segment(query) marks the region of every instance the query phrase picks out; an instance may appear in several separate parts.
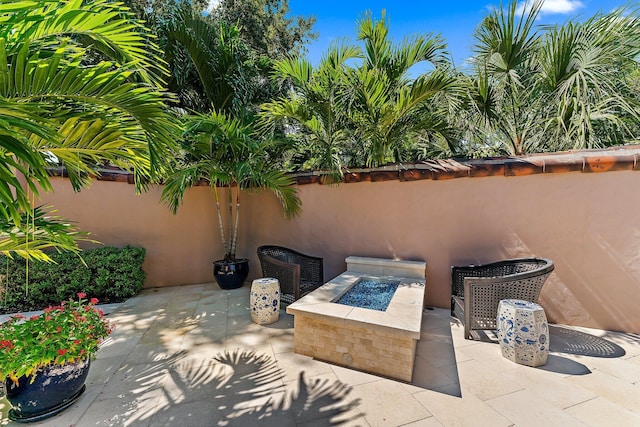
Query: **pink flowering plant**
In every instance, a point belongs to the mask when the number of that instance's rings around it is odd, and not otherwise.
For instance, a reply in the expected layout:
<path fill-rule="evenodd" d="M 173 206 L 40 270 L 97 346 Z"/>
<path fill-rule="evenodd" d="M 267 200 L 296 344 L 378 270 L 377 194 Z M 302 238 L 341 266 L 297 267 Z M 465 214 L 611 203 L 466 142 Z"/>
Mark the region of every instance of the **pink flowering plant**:
<path fill-rule="evenodd" d="M 51 306 L 45 309 L 43 313 L 27 319 L 22 315 L 16 315 L 4 323 L 0 324 L 0 379 L 3 380 L 8 377 L 16 383 L 21 376 L 30 376 L 33 382 L 38 369 L 51 365 L 62 365 L 82 360 L 95 355 L 99 345 L 112 331 L 112 325 L 104 316 L 103 312 L 94 305 L 99 301 L 95 298 L 86 299 L 86 294 L 78 292 L 78 300 L 71 299 L 63 302 L 58 306 Z"/>

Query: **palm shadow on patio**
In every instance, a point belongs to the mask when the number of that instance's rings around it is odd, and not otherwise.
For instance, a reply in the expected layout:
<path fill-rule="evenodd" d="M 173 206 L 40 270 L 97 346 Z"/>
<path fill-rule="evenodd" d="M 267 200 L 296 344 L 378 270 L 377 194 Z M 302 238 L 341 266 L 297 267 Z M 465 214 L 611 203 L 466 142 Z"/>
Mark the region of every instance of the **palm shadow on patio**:
<path fill-rule="evenodd" d="M 307 380 L 301 372 L 296 385 L 283 383 L 284 374 L 271 356 L 246 349 L 238 349 L 219 353 L 210 359 L 200 360 L 194 358 L 183 360 L 170 367 L 168 377 L 164 387 L 164 396 L 160 399 L 151 419 L 151 426 L 172 425 L 179 421 L 181 425 L 244 426 L 271 424 L 284 426 L 311 421 L 329 426 L 351 421 L 361 416 L 357 410 L 358 401 L 348 398 L 351 388 L 338 381 L 332 382 L 325 380 Z"/>

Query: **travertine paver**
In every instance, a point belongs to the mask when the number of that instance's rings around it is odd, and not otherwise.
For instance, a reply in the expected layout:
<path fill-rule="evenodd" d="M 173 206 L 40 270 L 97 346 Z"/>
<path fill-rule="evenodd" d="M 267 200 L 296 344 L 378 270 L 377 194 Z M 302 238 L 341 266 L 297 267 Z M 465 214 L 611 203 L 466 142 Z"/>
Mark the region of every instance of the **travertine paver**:
<path fill-rule="evenodd" d="M 558 373 L 553 371 L 535 370 L 528 369 L 524 366 L 515 370 L 502 374 L 503 378 L 518 384 L 532 394 L 542 399 L 546 402 L 560 409 L 564 409 L 589 401 L 598 395 L 590 390 L 575 387 L 567 381 L 558 381 Z"/>
<path fill-rule="evenodd" d="M 600 426 L 604 425 L 619 426 L 640 426 L 640 415 L 623 408 L 616 404 L 600 397 L 594 399 L 567 409 L 566 412 L 590 426 Z"/>
<path fill-rule="evenodd" d="M 359 406 L 360 410 L 364 415 L 368 423 L 373 426 L 397 426 L 418 420 L 431 417 L 432 415 L 401 383 L 393 380 L 386 379 L 382 380 L 360 385 L 354 387 L 352 394 L 360 400 Z M 388 406 L 388 402 L 394 402 L 393 406 L 393 410 Z"/>
<path fill-rule="evenodd" d="M 514 423 L 502 415 L 496 410 L 471 393 L 464 393 L 463 398 L 453 393 L 446 393 L 429 390 L 423 390 L 414 394 L 415 398 L 431 412 L 436 419 L 444 426 L 478 426 L 482 425 L 500 427 L 509 427 Z"/>
<path fill-rule="evenodd" d="M 517 392 L 503 395 L 485 402 L 498 411 L 516 425 L 525 427 L 526 426 L 534 427 L 554 425 L 570 427 L 577 427 L 584 426 L 583 423 L 568 413 L 554 406 L 545 400 L 541 396 L 526 390 L 521 390 Z"/>
<path fill-rule="evenodd" d="M 462 326 L 444 309 L 424 310 L 412 383 L 401 382 L 315 360 L 293 352 L 293 318 L 282 309 L 279 322 L 269 325 L 257 325 L 251 321 L 249 309 L 249 285 L 237 290 L 224 291 L 212 284 L 146 290 L 109 315 L 117 324 L 117 328 L 101 349 L 91 368 L 85 393 L 72 408 L 53 418 L 34 424 L 40 426 L 261 426 L 317 426 L 334 425 L 357 426 L 560 426 L 578 425 L 597 426 L 640 426 L 640 336 L 579 328 L 551 328 L 551 352 L 546 366 L 536 368 L 521 366 L 502 358 L 497 343 L 464 340 Z M 2 425 L 14 425 L 7 420 L 8 403 L 1 399 Z M 554 350 L 554 329 L 557 338 Z"/>
<path fill-rule="evenodd" d="M 566 379 L 575 386 L 589 390 L 608 400 L 633 411 L 640 414 L 640 388 L 625 379 L 618 378 L 597 370 L 593 370 L 591 374 L 582 376 L 577 376 Z"/>

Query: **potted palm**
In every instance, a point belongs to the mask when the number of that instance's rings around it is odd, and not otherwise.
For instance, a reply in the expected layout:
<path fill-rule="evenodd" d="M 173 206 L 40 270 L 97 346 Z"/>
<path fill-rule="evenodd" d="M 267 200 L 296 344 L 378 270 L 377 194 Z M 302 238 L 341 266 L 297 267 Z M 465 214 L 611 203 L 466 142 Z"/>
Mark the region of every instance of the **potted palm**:
<path fill-rule="evenodd" d="M 94 306 L 98 301 L 94 298 L 87 300 L 85 293 L 78 293 L 78 300 L 68 300 L 57 306 L 47 308 L 40 314 L 27 319 L 22 315 L 16 315 L 0 325 L 0 378 L 4 384 L 7 399 L 12 405 L 9 415 L 10 419 L 21 422 L 37 421 L 54 415 L 72 405 L 85 389 L 84 383 L 88 373 L 91 358 L 95 355 L 102 340 L 111 333 L 112 327 L 109 321 L 104 318 L 101 310 Z"/>
<path fill-rule="evenodd" d="M 248 259 L 236 257 L 236 247 L 239 229 L 240 200 L 243 190 L 253 190 L 266 189 L 272 191 L 280 200 L 286 217 L 300 212 L 301 206 L 296 189 L 292 187 L 293 179 L 286 174 L 268 154 L 268 147 L 271 141 L 260 141 L 255 137 L 251 123 L 247 124 L 221 113 L 214 112 L 209 115 L 196 115 L 188 117 L 185 132 L 183 146 L 185 154 L 174 172 L 167 177 L 161 197 L 175 213 L 182 202 L 187 189 L 204 181 L 211 187 L 215 201 L 221 241 L 224 252 L 223 258 L 213 261 L 214 278 L 222 289 L 231 289 L 241 287 L 249 274 Z M 220 187 L 227 187 L 226 194 L 221 196 Z"/>

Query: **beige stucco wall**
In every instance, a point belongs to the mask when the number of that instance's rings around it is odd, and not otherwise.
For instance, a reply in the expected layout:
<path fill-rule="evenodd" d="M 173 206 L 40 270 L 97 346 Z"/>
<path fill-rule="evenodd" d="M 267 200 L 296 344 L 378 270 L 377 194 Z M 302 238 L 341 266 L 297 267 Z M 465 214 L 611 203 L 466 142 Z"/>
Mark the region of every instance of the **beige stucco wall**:
<path fill-rule="evenodd" d="M 54 192 L 42 196 L 43 202 L 56 208 L 58 216 L 74 221 L 78 229 L 91 232 L 90 237 L 106 245 L 119 246 L 131 245 L 144 247 L 147 251 L 143 267 L 147 274 L 144 287 L 152 287 L 209 282 L 213 281 L 211 260 L 222 257 L 223 252 L 218 243 L 219 235 L 217 224 L 213 221 L 215 213 L 212 194 L 208 187 L 196 187 L 186 195 L 185 202 L 178 215 L 173 215 L 167 206 L 160 202 L 161 187 L 154 186 L 147 192 L 137 196 L 133 185 L 117 182 L 94 181 L 91 187 L 78 193 L 74 192 L 66 179 L 53 178 Z M 85 243 L 84 247 L 96 246 Z"/>
<path fill-rule="evenodd" d="M 439 307 L 449 307 L 450 289 L 449 269 L 452 264 L 483 263 L 505 258 L 536 255 L 553 259 L 557 267 L 542 292 L 541 301 L 550 320 L 555 322 L 640 333 L 640 317 L 637 310 L 637 299 L 640 294 L 640 227 L 637 220 L 640 209 L 640 172 L 625 171 L 595 174 L 571 173 L 441 180 L 364 182 L 336 186 L 306 185 L 298 187 L 304 210 L 300 216 L 288 221 L 284 219 L 276 199 L 269 193 L 247 194 L 244 199 L 238 255 L 251 258 L 252 279 L 260 274 L 255 251 L 259 244 L 279 244 L 325 258 L 325 276 L 327 280 L 345 271 L 344 257 L 351 255 L 385 257 L 428 261 L 426 304 Z M 91 189 L 74 194 L 65 180 L 54 178 L 56 193 L 46 197 L 63 216 L 76 220 L 81 229 L 92 231 L 96 239 L 110 245 L 139 244 L 147 249 L 147 287 L 211 281 L 211 261 L 222 256 L 211 193 L 207 187 L 192 188 L 176 217 L 159 201 L 160 188 L 138 197 L 127 183 L 96 181 Z"/>

